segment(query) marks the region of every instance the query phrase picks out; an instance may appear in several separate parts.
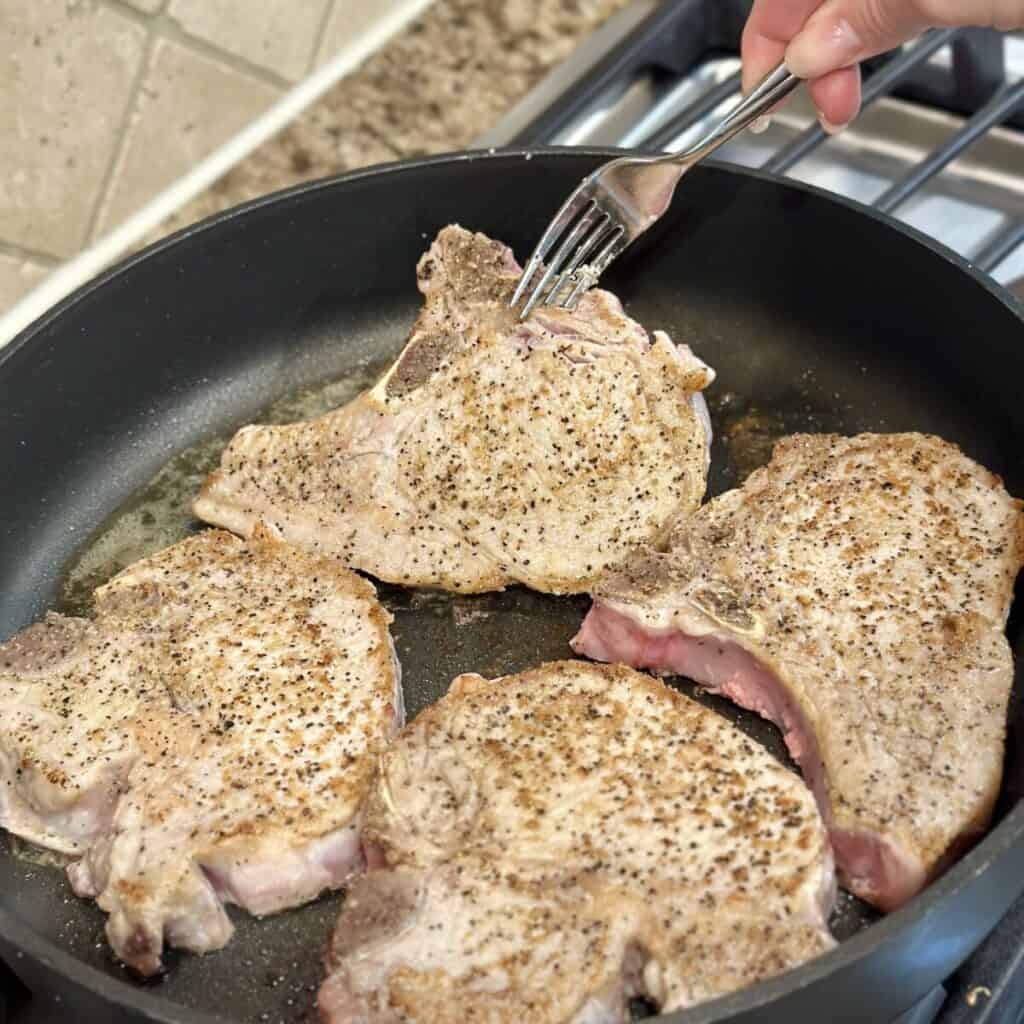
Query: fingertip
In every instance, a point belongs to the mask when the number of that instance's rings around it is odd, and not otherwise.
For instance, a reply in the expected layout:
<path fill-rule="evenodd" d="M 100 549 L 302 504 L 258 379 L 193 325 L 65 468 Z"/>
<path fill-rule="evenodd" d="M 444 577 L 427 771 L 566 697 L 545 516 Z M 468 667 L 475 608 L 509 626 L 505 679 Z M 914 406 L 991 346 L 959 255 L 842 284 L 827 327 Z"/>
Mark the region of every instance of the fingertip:
<path fill-rule="evenodd" d="M 843 128 L 859 114 L 861 102 L 861 79 L 859 67 L 852 67 L 831 72 L 811 82 L 809 86 L 811 97 L 819 113 L 825 129 L 833 132 Z"/>

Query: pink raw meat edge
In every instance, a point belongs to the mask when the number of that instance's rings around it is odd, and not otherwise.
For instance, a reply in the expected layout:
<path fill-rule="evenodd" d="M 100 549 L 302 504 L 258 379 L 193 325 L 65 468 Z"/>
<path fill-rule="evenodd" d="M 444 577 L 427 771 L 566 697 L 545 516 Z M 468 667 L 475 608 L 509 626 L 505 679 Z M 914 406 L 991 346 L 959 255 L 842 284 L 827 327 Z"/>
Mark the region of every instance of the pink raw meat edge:
<path fill-rule="evenodd" d="M 571 646 L 575 652 L 598 661 L 620 663 L 661 673 L 681 675 L 774 723 L 782 732 L 787 747 L 812 791 L 828 829 L 841 881 L 848 890 L 888 912 L 899 907 L 923 888 L 928 878 L 923 866 L 883 835 L 862 830 L 843 829 L 835 826 L 825 783 L 824 770 L 816 738 L 801 709 L 778 678 L 732 638 L 713 633 L 692 637 L 675 628 L 657 629 L 645 627 L 625 613 L 600 600 L 595 600 Z"/>

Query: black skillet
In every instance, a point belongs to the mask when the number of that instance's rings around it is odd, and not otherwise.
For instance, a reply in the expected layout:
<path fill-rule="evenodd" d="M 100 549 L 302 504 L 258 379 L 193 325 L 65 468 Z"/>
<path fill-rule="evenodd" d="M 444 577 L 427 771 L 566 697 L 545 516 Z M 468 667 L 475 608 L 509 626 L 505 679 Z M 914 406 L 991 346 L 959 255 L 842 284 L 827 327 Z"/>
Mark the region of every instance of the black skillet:
<path fill-rule="evenodd" d="M 0 449 L 4 456 L 0 559 L 0 636 L 6 636 L 69 597 L 62 584 L 87 539 L 136 494 L 135 531 L 86 581 L 190 529 L 182 501 L 216 445 L 180 458 L 138 499 L 139 489 L 177 453 L 253 419 L 279 398 L 322 381 L 346 378 L 329 394 L 340 399 L 397 351 L 418 307 L 413 266 L 437 229 L 454 220 L 507 241 L 525 258 L 554 208 L 603 155 L 574 151 L 443 158 L 388 167 L 305 186 L 221 216 L 136 256 L 68 300 L 0 352 Z M 920 430 L 937 432 L 1004 477 L 1011 492 L 1024 496 L 1024 328 L 1021 307 L 944 248 L 855 205 L 806 188 L 722 166 L 706 166 L 688 176 L 668 219 L 606 278 L 641 322 L 691 344 L 720 374 L 709 396 L 716 431 L 711 493 L 733 485 L 766 456 L 771 439 L 795 430 Z M 320 956 L 339 898 L 258 923 L 238 914 L 238 936 L 226 950 L 204 958 L 171 954 L 165 979 L 144 985 L 133 982 L 106 952 L 100 912 L 71 896 L 60 872 L 17 858 L 0 838 L 0 956 L 24 981 L 40 1006 L 66 1007 L 68 1022 L 148 1020 L 195 1023 L 310 1020 Z M 961 962 L 1024 888 L 1024 807 L 1018 805 L 1022 739 L 1016 701 L 1011 712 L 1007 772 L 995 829 L 972 853 L 903 910 L 883 920 L 847 897 L 833 919 L 842 943 L 833 953 L 779 978 L 672 1018 L 677 1022 L 884 1021 L 906 1009 Z M 410 716 L 441 693 L 458 670 L 498 674 L 564 655 L 587 602 L 516 591 L 470 599 L 429 596 L 385 587 L 405 676 Z M 781 754 L 777 734 L 760 720 L 715 704 Z M 1018 660 L 1024 652 L 1020 618 L 1009 625 Z"/>

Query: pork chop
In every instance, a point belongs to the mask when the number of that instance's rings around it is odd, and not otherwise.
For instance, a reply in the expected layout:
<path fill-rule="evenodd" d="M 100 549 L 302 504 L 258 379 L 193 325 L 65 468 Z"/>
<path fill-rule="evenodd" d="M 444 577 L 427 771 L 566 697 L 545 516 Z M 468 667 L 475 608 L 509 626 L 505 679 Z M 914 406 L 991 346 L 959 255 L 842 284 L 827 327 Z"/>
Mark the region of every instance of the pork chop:
<path fill-rule="evenodd" d="M 108 914 L 107 933 L 116 955 L 145 975 L 159 971 L 164 942 L 200 953 L 224 946 L 233 930 L 222 904 L 235 903 L 258 915 L 307 902 L 323 890 L 340 886 L 364 867 L 359 838 L 360 809 L 381 752 L 402 720 L 401 691 L 385 613 L 371 585 L 334 562 L 299 552 L 258 529 L 247 543 L 221 531 L 208 531 L 130 567 L 97 591 L 93 620 L 50 615 L 0 647 L 0 825 L 34 843 L 75 856 L 69 872 L 76 894 L 94 897 Z"/>
<path fill-rule="evenodd" d="M 1006 708 L 1013 677 L 1012 657 L 1004 633 L 1014 582 L 1024 558 L 1022 503 L 1009 497 L 998 478 L 937 437 L 914 434 L 790 437 L 776 445 L 770 464 L 752 474 L 743 487 L 716 498 L 674 532 L 667 551 L 646 550 L 608 574 L 595 590 L 595 602 L 572 646 L 592 658 L 684 675 L 777 723 L 813 791 L 830 829 L 841 881 L 854 893 L 888 911 L 907 901 L 984 831 L 1001 779 Z"/>
<path fill-rule="evenodd" d="M 686 346 L 675 347 L 661 331 L 650 337 L 607 291 L 591 290 L 573 312 L 543 308 L 521 325 L 508 307 L 520 271 L 508 246 L 452 226 L 442 231 L 417 268 L 425 304 L 402 354 L 376 386 L 347 405 L 313 421 L 285 426 L 248 426 L 237 434 L 193 505 L 196 516 L 246 536 L 262 516 L 295 545 L 332 555 L 385 581 L 471 592 L 498 590 L 514 582 L 555 593 L 586 591 L 602 568 L 644 541 L 657 539 L 672 515 L 693 511 L 704 496 L 711 430 L 701 392 L 714 375 Z"/>
<path fill-rule="evenodd" d="M 834 945 L 825 921 L 835 893 L 828 838 L 812 798 L 800 779 L 721 717 L 658 681 L 628 669 L 565 661 L 490 682 L 472 674 L 458 677 L 443 700 L 421 713 L 385 753 L 378 781 L 367 805 L 364 833 L 378 865 L 349 890 L 327 957 L 328 975 L 318 1001 L 326 1024 L 468 1021 L 597 1024 L 629 1021 L 628 999 L 641 993 L 667 1012 L 721 995 L 799 964 Z"/>

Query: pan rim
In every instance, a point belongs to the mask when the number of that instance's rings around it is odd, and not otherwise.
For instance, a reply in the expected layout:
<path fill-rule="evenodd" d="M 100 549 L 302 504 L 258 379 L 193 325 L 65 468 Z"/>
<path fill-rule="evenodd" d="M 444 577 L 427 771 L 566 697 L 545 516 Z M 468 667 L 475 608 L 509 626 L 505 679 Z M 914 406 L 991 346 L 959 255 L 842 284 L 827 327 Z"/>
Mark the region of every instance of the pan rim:
<path fill-rule="evenodd" d="M 897 940 L 907 925 L 926 920 L 1024 837 L 1024 799 L 962 859 L 907 904 L 813 960 L 766 981 L 660 1019 L 679 1024 L 710 1024 L 729 1020 L 735 1014 L 752 1011 L 836 973 Z M 66 312 L 142 262 L 259 210 L 282 206 L 313 194 L 366 180 L 418 173 L 429 167 L 485 162 L 499 173 L 502 166 L 525 159 L 559 161 L 612 158 L 624 151 L 605 148 L 535 147 L 459 152 L 388 163 L 296 185 L 231 208 L 184 228 L 127 257 L 76 290 L 19 333 L 0 352 L 0 370 Z M 231 1019 L 194 1009 L 107 974 L 81 960 L 29 928 L 4 903 L 0 893 L 0 935 L 17 950 L 16 957 L 27 956 L 91 993 L 161 1024 L 233 1024 Z M 1024 303 L 954 251 L 912 227 L 857 202 L 816 187 L 720 161 L 708 161 L 713 169 L 817 197 L 848 209 L 922 246 L 963 272 L 1011 314 L 1024 320 Z"/>
<path fill-rule="evenodd" d="M 10 359 L 44 328 L 73 306 L 138 264 L 180 243 L 255 211 L 300 197 L 367 179 L 414 172 L 437 165 L 455 165 L 480 161 L 497 164 L 526 159 L 613 158 L 648 155 L 635 150 L 601 147 L 542 146 L 538 147 L 507 147 L 482 150 L 453 151 L 425 157 L 387 162 L 302 183 L 272 192 L 216 213 L 172 233 L 121 259 L 89 281 L 84 283 L 27 326 L 0 349 L 0 366 Z M 872 207 L 820 187 L 711 157 L 702 163 L 702 168 L 712 168 L 817 197 L 853 212 L 920 244 L 963 272 L 1011 312 L 1024 319 L 1024 302 L 954 250 L 916 228 Z"/>

